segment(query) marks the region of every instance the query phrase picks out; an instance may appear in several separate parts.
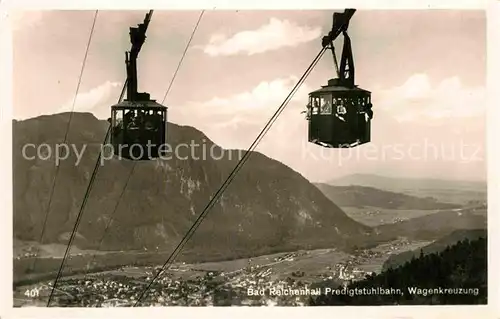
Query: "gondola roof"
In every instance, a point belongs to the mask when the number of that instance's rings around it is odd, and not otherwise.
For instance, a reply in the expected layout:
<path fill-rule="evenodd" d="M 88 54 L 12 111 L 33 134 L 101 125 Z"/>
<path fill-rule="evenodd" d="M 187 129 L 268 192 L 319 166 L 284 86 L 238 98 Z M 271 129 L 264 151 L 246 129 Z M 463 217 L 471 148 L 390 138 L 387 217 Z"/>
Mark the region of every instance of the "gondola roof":
<path fill-rule="evenodd" d="M 360 88 L 356 86 L 351 88 L 343 86 L 321 86 L 323 87 L 319 89 L 309 93 L 310 94 L 324 93 L 335 92 L 358 92 L 371 93 L 371 92 Z"/>
<path fill-rule="evenodd" d="M 167 107 L 163 105 L 158 103 L 154 100 L 144 101 L 131 101 L 125 100 L 121 102 L 112 106 L 112 109 L 116 110 L 123 109 L 158 109 L 165 110 L 168 108 Z"/>

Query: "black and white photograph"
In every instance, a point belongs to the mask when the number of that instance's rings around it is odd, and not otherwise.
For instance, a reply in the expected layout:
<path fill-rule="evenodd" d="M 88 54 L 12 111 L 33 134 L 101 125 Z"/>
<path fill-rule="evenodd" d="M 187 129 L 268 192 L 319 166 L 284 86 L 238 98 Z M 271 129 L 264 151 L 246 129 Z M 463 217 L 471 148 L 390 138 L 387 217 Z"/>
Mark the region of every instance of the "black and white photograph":
<path fill-rule="evenodd" d="M 12 43 L 12 117 L 8 119 L 12 135 L 12 258 L 12 307 L 93 308 L 118 307 L 239 307 L 414 306 L 487 305 L 489 281 L 488 253 L 488 166 L 487 13 L 485 9 L 387 9 L 337 8 L 328 9 L 235 10 L 214 8 L 182 10 L 153 9 L 115 10 L 18 10 L 10 14 Z"/>

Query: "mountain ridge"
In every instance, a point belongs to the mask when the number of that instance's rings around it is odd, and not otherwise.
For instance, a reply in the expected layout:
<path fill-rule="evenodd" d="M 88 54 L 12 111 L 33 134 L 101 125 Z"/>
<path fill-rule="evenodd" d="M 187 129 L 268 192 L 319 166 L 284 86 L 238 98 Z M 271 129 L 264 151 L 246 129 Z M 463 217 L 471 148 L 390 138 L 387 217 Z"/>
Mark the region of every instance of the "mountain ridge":
<path fill-rule="evenodd" d="M 435 188 L 438 189 L 450 189 L 486 191 L 487 181 L 479 180 L 454 180 L 435 178 L 425 177 L 421 178 L 417 177 L 393 177 L 374 174 L 368 174 L 359 173 L 355 174 L 350 174 L 321 183 L 336 186 L 349 186 L 354 185 L 371 187 L 384 189 L 385 190 L 395 190 L 407 188 L 409 189 L 413 189 L 421 187 L 429 189 Z"/>
<path fill-rule="evenodd" d="M 328 198 L 341 207 L 375 207 L 389 209 L 414 210 L 424 210 L 447 209 L 451 209 L 460 207 L 460 205 L 440 202 L 435 198 L 431 197 L 419 197 L 397 192 L 383 190 L 372 187 L 355 185 L 347 186 L 334 186 L 322 183 L 313 184 L 320 189 Z"/>
<path fill-rule="evenodd" d="M 190 158 L 133 162 L 114 159 L 107 161 L 99 170 L 78 231 L 80 248 L 96 248 L 108 221 L 112 218 L 113 222 L 102 244 L 102 249 L 169 249 L 176 245 L 213 194 L 236 164 L 238 151 L 226 150 L 227 154 L 233 154 L 232 158 L 197 160 Z M 265 250 L 267 248 L 286 247 L 292 243 L 305 248 L 321 245 L 344 246 L 348 238 L 369 233 L 372 229 L 350 219 L 344 212 L 301 175 L 287 166 L 255 151 L 244 167 L 215 205 L 186 248 L 196 250 L 201 254 L 219 254 L 220 250 L 239 251 Z M 37 145 L 62 143 L 70 112 L 13 122 L 14 204 L 14 236 L 23 240 L 38 240 L 46 210 L 50 189 L 55 175 L 54 158 L 27 160 L 21 153 L 22 147 L 28 143 Z M 96 119 L 91 113 L 74 113 L 66 143 L 80 147 L 87 146 L 79 165 L 74 165 L 77 159 L 75 153 L 60 164 L 44 242 L 66 242 L 64 235 L 71 231 L 106 131 L 107 122 Z M 175 146 L 192 141 L 201 142 L 220 152 L 224 151 L 196 128 L 168 123 L 168 143 Z M 117 204 L 119 196 L 132 169 L 133 173 L 114 216 L 110 216 Z"/>

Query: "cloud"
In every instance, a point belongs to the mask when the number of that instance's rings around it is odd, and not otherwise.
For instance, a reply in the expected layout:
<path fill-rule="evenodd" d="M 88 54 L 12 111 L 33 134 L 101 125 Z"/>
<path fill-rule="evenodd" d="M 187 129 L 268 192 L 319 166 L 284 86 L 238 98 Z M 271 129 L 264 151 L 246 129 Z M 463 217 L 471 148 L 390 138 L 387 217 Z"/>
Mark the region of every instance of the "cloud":
<path fill-rule="evenodd" d="M 117 102 L 118 94 L 120 93 L 123 84 L 118 82 L 112 82 L 108 81 L 86 92 L 79 93 L 76 99 L 74 110 L 76 112 L 91 112 L 99 118 L 109 118 L 110 110 L 111 105 Z M 62 106 L 56 113 L 69 112 L 72 110 L 73 103 L 73 99 L 71 99 Z"/>
<path fill-rule="evenodd" d="M 246 92 L 242 92 L 225 98 L 216 97 L 202 104 L 205 106 L 209 108 L 225 112 L 237 112 L 243 110 L 260 110 L 264 108 L 277 108 L 284 100 L 298 81 L 298 78 L 294 77 L 289 77 L 267 81 L 263 81 L 251 90 Z M 294 100 L 306 98 L 309 91 L 308 85 L 302 85 L 294 96 Z"/>
<path fill-rule="evenodd" d="M 321 34 L 321 28 L 302 27 L 294 24 L 287 20 L 280 20 L 275 18 L 271 18 L 269 23 L 255 30 L 249 30 L 240 32 L 228 38 L 225 34 L 216 34 L 212 36 L 209 42 L 206 46 L 201 47 L 209 56 L 224 56 L 235 55 L 241 53 L 245 53 L 248 55 L 252 55 L 278 49 L 284 47 L 293 47 L 298 45 L 318 38 Z"/>
<path fill-rule="evenodd" d="M 249 91 L 239 93 L 226 97 L 215 97 L 207 101 L 199 102 L 191 102 L 181 106 L 173 106 L 169 108 L 169 119 L 174 123 L 193 126 L 201 130 L 217 143 L 225 147 L 231 147 L 245 148 L 257 135 L 288 95 L 297 82 L 297 77 L 287 77 L 261 82 Z M 311 89 L 304 83 L 298 90 L 272 129 L 269 134 L 280 131 L 279 126 L 281 122 L 287 122 L 286 118 L 290 113 L 304 120 L 304 114 L 299 114 L 305 109 L 308 93 Z"/>
<path fill-rule="evenodd" d="M 388 89 L 373 89 L 375 116 L 372 125 L 372 142 L 359 148 L 345 150 L 327 149 L 308 142 L 308 123 L 302 113 L 307 102 L 307 93 L 311 90 L 306 86 L 302 87 L 258 146 L 257 151 L 282 162 L 312 180 L 326 180 L 338 175 L 360 172 L 409 176 L 427 176 L 475 178 L 484 176 L 485 168 L 484 161 L 460 162 L 461 144 L 467 145 L 466 154 L 474 151 L 476 146 L 484 151 L 484 114 L 478 117 L 484 110 L 484 89 L 463 87 L 458 78 L 450 77 L 434 86 L 425 73 L 410 77 L 404 84 Z M 247 149 L 295 84 L 295 77 L 261 82 L 252 89 L 226 97 L 216 97 L 204 102 L 192 102 L 183 106 L 172 106 L 169 110 L 169 118 L 175 123 L 194 126 L 204 132 L 211 140 L 225 148 Z M 413 159 L 406 154 L 414 149 L 419 150 L 428 144 L 437 145 L 440 153 L 438 158 Z M 393 149 L 400 148 L 405 152 L 401 160 Z M 452 150 L 457 158 L 449 159 Z M 468 107 L 475 108 L 471 116 Z M 375 159 L 372 150 L 375 149 Z"/>
<path fill-rule="evenodd" d="M 433 132 L 433 136 L 442 135 L 442 131 L 447 129 L 454 134 L 462 134 L 464 125 L 475 132 L 474 136 L 480 136 L 480 125 L 485 114 L 485 88 L 469 88 L 462 85 L 459 78 L 451 77 L 433 85 L 426 74 L 415 74 L 402 84 L 388 89 L 373 89 L 373 98 L 375 117 L 373 125 L 373 140 L 377 142 L 394 141 L 408 142 Z M 197 127 L 223 146 L 234 147 L 245 147 L 261 130 L 296 83 L 296 77 L 290 77 L 261 82 L 252 89 L 226 97 L 216 97 L 204 102 L 191 102 L 181 107 L 171 107 L 169 117 L 173 122 Z M 301 113 L 304 109 L 311 88 L 303 85 L 270 131 L 266 140 L 282 141 L 288 139 L 303 140 L 307 138 L 307 123 Z M 269 146 L 270 150 L 279 145 Z"/>
<path fill-rule="evenodd" d="M 373 99 L 375 115 L 372 132 L 373 141 L 382 143 L 389 141 L 410 142 L 423 136 L 444 136 L 443 131 L 448 130 L 450 134 L 466 134 L 464 127 L 475 132 L 472 136 L 481 136 L 482 132 L 481 124 L 485 114 L 485 88 L 468 88 L 463 86 L 458 77 L 450 77 L 433 86 L 426 74 L 416 74 L 401 85 L 386 89 L 373 89 Z M 179 107 L 169 108 L 169 118 L 175 123 L 194 126 L 203 131 L 216 142 L 226 147 L 246 147 L 261 130 L 291 90 L 297 81 L 296 77 L 290 77 L 261 82 L 252 89 L 226 97 L 215 97 L 205 102 L 191 102 Z M 305 109 L 308 93 L 312 89 L 304 84 L 299 90 L 271 130 L 262 144 L 275 143 L 265 148 L 274 154 L 277 149 L 284 146 L 276 144 L 284 140 L 302 141 L 307 139 L 307 122 L 301 112 Z"/>
<path fill-rule="evenodd" d="M 486 113 L 486 91 L 484 87 L 464 87 L 458 77 L 451 77 L 443 80 L 435 85 L 433 85 L 426 74 L 415 74 L 409 78 L 406 82 L 399 86 L 378 92 L 374 91 L 373 95 L 374 103 L 374 109 L 379 107 L 389 112 L 392 116 L 400 121 L 420 121 L 439 120 L 447 118 L 462 118 L 482 116 Z"/>
<path fill-rule="evenodd" d="M 259 117 L 266 116 L 273 113 L 286 98 L 298 81 L 298 78 L 292 76 L 287 78 L 280 78 L 269 81 L 262 81 L 251 90 L 234 94 L 227 97 L 214 97 L 208 101 L 200 102 L 188 102 L 185 106 L 177 108 L 171 108 L 174 112 L 180 109 L 182 113 L 190 114 L 194 111 L 198 114 L 205 114 L 211 116 L 230 116 L 232 119 L 241 118 L 241 114 L 253 115 Z M 299 101 L 305 106 L 308 94 L 311 89 L 304 83 L 297 91 L 290 102 L 292 105 Z"/>
<path fill-rule="evenodd" d="M 482 90 L 464 87 L 456 77 L 450 77 L 433 86 L 426 75 L 411 76 L 405 83 L 390 89 L 374 89 L 374 108 L 376 113 L 372 126 L 372 143 L 353 150 L 326 149 L 308 142 L 308 124 L 302 112 L 305 108 L 310 87 L 302 86 L 258 146 L 256 150 L 287 165 L 312 180 L 330 179 L 337 174 L 347 174 L 357 172 L 406 175 L 410 166 L 414 175 L 432 176 L 439 173 L 441 177 L 452 176 L 476 177 L 484 175 L 485 167 L 483 162 L 461 163 L 460 159 L 450 160 L 443 157 L 420 160 L 409 158 L 393 159 L 392 146 L 401 146 L 404 151 L 429 143 L 445 150 L 447 157 L 453 151 L 458 158 L 462 142 L 470 146 L 465 152 L 472 152 L 476 146 L 484 150 L 484 116 L 467 117 L 467 103 L 471 103 L 471 107 L 484 110 L 481 100 L 484 96 Z M 224 97 L 216 96 L 206 101 L 193 101 L 169 107 L 169 121 L 177 124 L 193 126 L 206 134 L 211 140 L 225 148 L 247 149 L 295 85 L 298 78 L 290 77 L 261 82 L 248 90 Z M 100 118 L 108 118 L 110 106 L 115 102 L 121 88 L 121 84 L 109 81 L 78 96 L 75 110 L 91 112 Z M 381 158 L 373 159 L 371 148 L 375 148 Z M 59 111 L 70 111 L 71 100 Z M 448 110 L 455 110 L 451 119 L 445 115 Z M 395 120 L 404 117 L 405 123 Z"/>

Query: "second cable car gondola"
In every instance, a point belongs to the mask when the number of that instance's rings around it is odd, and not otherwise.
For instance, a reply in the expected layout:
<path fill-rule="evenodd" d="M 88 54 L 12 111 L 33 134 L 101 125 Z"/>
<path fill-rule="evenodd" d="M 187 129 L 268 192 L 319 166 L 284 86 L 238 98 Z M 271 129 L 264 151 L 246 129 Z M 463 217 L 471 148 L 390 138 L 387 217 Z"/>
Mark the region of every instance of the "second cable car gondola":
<path fill-rule="evenodd" d="M 110 141 L 113 146 L 114 154 L 122 158 L 133 160 L 147 160 L 159 157 L 166 142 L 167 122 L 167 107 L 164 106 L 151 99 L 149 93 L 141 93 L 137 92 L 137 60 L 138 54 L 146 38 L 146 31 L 151 17 L 152 11 L 146 15 L 144 22 L 136 27 L 130 28 L 130 37 L 132 46 L 130 51 L 126 53 L 126 61 L 127 80 L 126 84 L 127 98 L 119 103 L 111 107 L 111 117 L 109 120 L 111 124 L 111 130 Z"/>
<path fill-rule="evenodd" d="M 308 141 L 324 147 L 335 148 L 342 148 L 353 147 L 370 142 L 370 132 L 371 120 L 373 116 L 371 100 L 371 92 L 357 87 L 354 80 L 354 64 L 350 39 L 347 33 L 348 24 L 355 11 L 354 9 L 346 9 L 344 13 L 334 13 L 332 30 L 327 36 L 323 37 L 322 46 L 331 49 L 338 77 L 329 80 L 327 85 L 309 94 L 309 102 L 307 106 L 307 118 L 309 122 Z M 344 37 L 344 42 L 341 60 L 340 69 L 338 68 L 333 41 L 342 33 Z"/>

